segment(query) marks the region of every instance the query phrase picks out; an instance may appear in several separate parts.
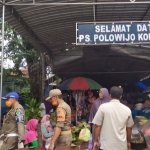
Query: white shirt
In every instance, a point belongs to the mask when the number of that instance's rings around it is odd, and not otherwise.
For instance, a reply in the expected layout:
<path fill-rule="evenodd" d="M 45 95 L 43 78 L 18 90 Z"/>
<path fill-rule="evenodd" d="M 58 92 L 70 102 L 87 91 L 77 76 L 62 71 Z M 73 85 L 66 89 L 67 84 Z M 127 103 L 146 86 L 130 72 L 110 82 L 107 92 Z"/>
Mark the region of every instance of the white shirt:
<path fill-rule="evenodd" d="M 44 108 L 43 109 L 41 113 L 41 117 L 44 117 L 46 114 L 46 108 L 44 103 L 41 103 L 40 108 Z"/>
<path fill-rule="evenodd" d="M 127 150 L 127 140 L 126 131 L 126 127 L 132 127 L 134 123 L 132 118 L 131 111 L 129 108 L 122 104 L 121 104 L 119 100 L 113 99 L 115 100 L 112 100 L 108 103 L 102 104 L 99 108 L 94 118 L 92 123 L 97 125 L 101 125 L 100 140 L 101 149 L 106 150 Z"/>

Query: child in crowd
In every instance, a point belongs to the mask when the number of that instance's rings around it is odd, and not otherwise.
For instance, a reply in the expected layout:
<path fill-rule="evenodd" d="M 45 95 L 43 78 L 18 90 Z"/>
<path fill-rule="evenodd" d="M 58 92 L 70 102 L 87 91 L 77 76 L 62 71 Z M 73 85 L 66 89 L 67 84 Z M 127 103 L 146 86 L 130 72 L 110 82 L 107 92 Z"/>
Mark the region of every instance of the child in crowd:
<path fill-rule="evenodd" d="M 24 136 L 24 140 L 26 140 L 24 142 L 25 148 L 32 147 L 37 147 L 38 145 L 38 135 L 37 128 L 38 120 L 36 119 L 33 119 L 29 120 L 29 121 L 26 126 L 27 131 Z"/>
<path fill-rule="evenodd" d="M 54 129 L 53 129 L 51 124 L 50 123 L 50 115 L 46 115 L 42 118 L 41 123 L 41 129 L 43 137 L 43 139 L 45 142 L 45 149 L 48 149 L 50 142 L 51 139 L 54 134 Z"/>

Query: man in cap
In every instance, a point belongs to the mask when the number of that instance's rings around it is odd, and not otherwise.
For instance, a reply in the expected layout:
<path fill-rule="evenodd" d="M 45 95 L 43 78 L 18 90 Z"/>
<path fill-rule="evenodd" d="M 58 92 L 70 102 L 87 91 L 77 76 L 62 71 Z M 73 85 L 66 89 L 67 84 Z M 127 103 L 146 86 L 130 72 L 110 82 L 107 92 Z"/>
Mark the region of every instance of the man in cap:
<path fill-rule="evenodd" d="M 70 127 L 71 123 L 71 109 L 69 105 L 62 99 L 62 94 L 60 90 L 58 89 L 54 89 L 49 92 L 49 97 L 45 100 L 49 100 L 52 104 L 52 105 L 57 106 L 56 113 L 56 125 L 54 133 L 54 135 L 51 140 L 50 145 L 48 149 L 48 150 L 52 150 L 57 147 L 62 146 L 67 146 L 71 145 L 72 140 L 71 129 Z"/>
<path fill-rule="evenodd" d="M 7 95 L 6 96 L 6 106 L 11 108 L 9 112 L 4 116 L 4 119 L 2 129 L 2 133 L 1 138 L 3 141 L 3 143 L 0 149 L 1 150 L 13 150 L 19 148 L 24 148 L 23 142 L 24 138 L 24 123 L 25 113 L 23 107 L 19 104 L 18 99 L 19 99 L 19 95 L 15 92 L 12 92 Z"/>
<path fill-rule="evenodd" d="M 102 104 L 99 108 L 94 118 L 92 123 L 95 124 L 94 133 L 94 149 L 98 148 L 100 145 L 100 149 L 105 150 L 131 150 L 131 146 L 130 145 L 131 139 L 132 127 L 134 123 L 132 117 L 131 110 L 127 107 L 119 102 L 121 98 L 123 93 L 123 89 L 120 87 L 115 86 L 110 89 L 110 95 L 111 101 L 108 103 Z M 99 139 L 97 138 L 100 137 Z"/>

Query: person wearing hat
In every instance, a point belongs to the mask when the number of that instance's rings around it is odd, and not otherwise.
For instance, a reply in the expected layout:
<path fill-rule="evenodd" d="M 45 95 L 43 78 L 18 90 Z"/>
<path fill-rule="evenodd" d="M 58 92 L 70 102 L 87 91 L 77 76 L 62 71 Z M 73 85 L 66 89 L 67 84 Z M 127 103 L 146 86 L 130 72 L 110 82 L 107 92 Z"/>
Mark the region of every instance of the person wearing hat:
<path fill-rule="evenodd" d="M 70 129 L 71 121 L 71 109 L 69 105 L 62 99 L 62 92 L 58 89 L 54 89 L 49 92 L 49 97 L 45 100 L 49 100 L 52 104 L 52 105 L 57 106 L 56 113 L 56 125 L 54 133 L 54 135 L 51 140 L 50 142 L 50 146 L 49 146 L 48 150 L 52 150 L 57 147 L 62 146 L 67 146 L 71 145 L 72 140 L 71 127 Z"/>
<path fill-rule="evenodd" d="M 1 150 L 13 150 L 19 148 L 24 148 L 24 143 L 23 145 L 24 139 L 24 131 L 25 133 L 24 125 L 25 113 L 23 107 L 19 104 L 18 99 L 19 99 L 19 95 L 15 92 L 12 92 L 7 95 L 6 96 L 6 106 L 11 108 L 9 112 L 4 116 L 4 119 L 2 129 L 2 133 L 1 138 L 3 139 L 3 143 L 0 149 Z"/>

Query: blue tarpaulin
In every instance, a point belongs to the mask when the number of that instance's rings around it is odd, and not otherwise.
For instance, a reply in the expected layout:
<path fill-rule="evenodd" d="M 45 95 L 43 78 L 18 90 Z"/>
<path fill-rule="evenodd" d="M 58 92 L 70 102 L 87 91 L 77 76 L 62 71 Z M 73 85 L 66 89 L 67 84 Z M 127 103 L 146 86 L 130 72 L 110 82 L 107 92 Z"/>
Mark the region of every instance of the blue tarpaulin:
<path fill-rule="evenodd" d="M 135 84 L 135 85 L 140 87 L 144 90 L 149 87 L 147 86 L 142 82 L 140 81 L 136 83 Z"/>

